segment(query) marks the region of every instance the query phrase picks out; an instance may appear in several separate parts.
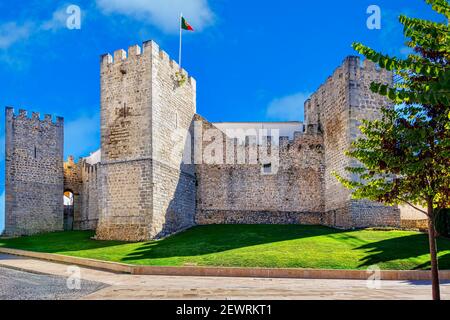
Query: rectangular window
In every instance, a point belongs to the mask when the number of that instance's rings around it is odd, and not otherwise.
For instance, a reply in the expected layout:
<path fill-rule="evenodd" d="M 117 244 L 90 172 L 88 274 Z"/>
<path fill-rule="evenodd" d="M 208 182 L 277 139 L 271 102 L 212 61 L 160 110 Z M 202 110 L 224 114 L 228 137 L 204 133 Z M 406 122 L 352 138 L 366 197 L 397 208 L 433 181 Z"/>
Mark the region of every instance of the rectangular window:
<path fill-rule="evenodd" d="M 268 164 L 263 164 L 262 169 L 262 173 L 265 174 L 272 174 L 272 164 L 270 163 Z"/>

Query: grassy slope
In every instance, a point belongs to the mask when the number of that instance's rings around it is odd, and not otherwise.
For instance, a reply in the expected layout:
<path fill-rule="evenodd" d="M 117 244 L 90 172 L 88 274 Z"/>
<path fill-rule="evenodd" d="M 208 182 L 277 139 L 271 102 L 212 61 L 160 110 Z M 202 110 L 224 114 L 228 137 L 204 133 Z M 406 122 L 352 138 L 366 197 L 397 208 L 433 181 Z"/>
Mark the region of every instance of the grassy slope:
<path fill-rule="evenodd" d="M 320 226 L 276 225 L 219 225 L 215 226 L 200 226 L 164 240 L 139 243 L 126 243 L 114 241 L 95 241 L 90 239 L 92 232 L 77 232 L 55 233 L 5 240 L 0 240 L 0 246 L 29 250 L 54 253 L 144 265 L 181 266 L 185 264 L 194 264 L 206 266 L 280 267 L 354 269 L 363 269 L 370 265 L 377 264 L 383 269 L 425 269 L 429 267 L 428 243 L 426 235 L 414 232 L 402 231 L 340 231 Z M 438 243 L 441 269 L 450 269 L 450 239 L 439 239 Z"/>

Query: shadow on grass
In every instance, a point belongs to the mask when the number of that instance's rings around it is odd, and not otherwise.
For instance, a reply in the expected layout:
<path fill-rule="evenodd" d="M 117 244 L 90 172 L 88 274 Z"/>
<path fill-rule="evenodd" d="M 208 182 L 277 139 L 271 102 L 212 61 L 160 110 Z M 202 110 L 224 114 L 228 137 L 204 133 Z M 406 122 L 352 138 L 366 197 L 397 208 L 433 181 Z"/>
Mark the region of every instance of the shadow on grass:
<path fill-rule="evenodd" d="M 321 226 L 281 225 L 211 225 L 209 226 L 198 226 L 184 232 L 162 240 L 130 244 L 125 242 L 117 241 L 95 241 L 91 239 L 93 232 L 79 231 L 53 233 L 30 237 L 24 237 L 16 239 L 0 240 L 0 246 L 33 251 L 53 253 L 70 253 L 86 255 L 83 251 L 105 248 L 109 250 L 96 252 L 107 259 L 132 263 L 141 260 L 184 257 L 192 257 L 249 247 L 247 251 L 251 255 L 252 246 L 264 244 L 276 244 L 267 250 L 277 250 L 276 243 L 291 240 L 298 240 L 317 237 L 317 255 L 330 255 L 330 260 L 333 260 L 333 243 L 331 239 L 335 240 L 340 249 L 340 254 L 345 254 L 345 250 L 356 250 L 361 252 L 365 258 L 355 262 L 362 268 L 377 264 L 388 264 L 392 262 L 396 265 L 396 269 L 404 263 L 406 268 L 410 269 L 412 263 L 416 269 L 429 269 L 429 263 L 424 263 L 424 255 L 429 256 L 427 236 L 423 234 L 413 234 L 380 240 L 383 236 L 370 237 L 358 235 L 359 231 L 343 231 Z M 450 269 L 450 239 L 439 239 L 438 248 L 442 253 L 439 260 L 441 269 Z M 313 238 L 309 243 L 310 254 L 314 254 L 315 243 Z M 255 248 L 255 256 L 259 255 Z M 417 263 L 413 262 L 417 256 Z M 329 249 L 331 252 L 322 252 Z M 278 253 L 283 256 L 283 251 Z"/>
<path fill-rule="evenodd" d="M 429 255 L 429 250 L 428 237 L 423 234 L 418 234 L 407 236 L 394 238 L 365 244 L 354 249 L 355 250 L 364 250 L 367 254 L 365 258 L 361 260 L 359 267 L 366 267 L 395 260 L 406 260 L 424 255 Z M 439 261 L 440 269 L 445 270 L 450 270 L 450 254 L 447 253 L 439 256 Z M 439 252 L 446 251 L 450 251 L 450 241 L 443 238 L 438 240 L 438 248 Z M 430 262 L 428 261 L 417 266 L 413 269 L 419 270 L 430 269 Z"/>
<path fill-rule="evenodd" d="M 110 247 L 120 245 L 126 243 L 119 241 L 95 241 L 91 239 L 94 235 L 94 231 L 68 231 L 66 232 L 60 232 L 48 233 L 39 235 L 8 239 L 0 239 L 0 247 L 5 247 L 9 248 L 26 250 L 40 252 L 53 253 L 78 251 Z"/>
<path fill-rule="evenodd" d="M 122 259 L 124 261 L 132 261 L 146 259 L 155 259 L 177 257 L 197 256 L 264 244 L 274 243 L 283 241 L 342 233 L 342 231 L 321 226 L 277 225 L 216 225 L 212 226 L 197 226 L 182 233 L 166 239 L 158 241 L 145 243 Z"/>
<path fill-rule="evenodd" d="M 0 240 L 0 247 L 4 247 L 49 253 L 72 252 L 105 248 L 130 244 L 133 249 L 123 251 L 124 257 L 120 260 L 125 261 L 145 259 L 167 258 L 183 256 L 195 256 L 225 251 L 240 248 L 289 240 L 343 233 L 343 231 L 321 226 L 281 225 L 212 225 L 208 226 L 197 226 L 181 233 L 162 240 L 145 242 L 134 244 L 118 241 L 97 241 L 92 239 L 94 232 L 81 231 L 59 232 L 5 240 Z"/>

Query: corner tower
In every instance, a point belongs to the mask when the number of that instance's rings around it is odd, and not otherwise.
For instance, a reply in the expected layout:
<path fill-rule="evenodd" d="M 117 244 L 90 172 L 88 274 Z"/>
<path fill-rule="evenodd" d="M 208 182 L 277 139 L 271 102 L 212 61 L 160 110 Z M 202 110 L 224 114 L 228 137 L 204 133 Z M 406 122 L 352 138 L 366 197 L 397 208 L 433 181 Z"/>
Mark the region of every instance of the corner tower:
<path fill-rule="evenodd" d="M 325 220 L 328 225 L 343 228 L 354 228 L 376 226 L 400 226 L 400 214 L 398 208 L 385 206 L 379 203 L 367 201 L 359 201 L 351 199 L 351 193 L 340 184 L 332 174 L 333 170 L 344 177 L 350 178 L 349 173 L 344 169 L 349 166 L 355 165 L 355 161 L 345 156 L 345 151 L 351 148 L 351 144 L 360 134 L 359 127 L 362 123 L 362 119 L 373 120 L 381 116 L 381 108 L 391 105 L 389 100 L 371 92 L 370 86 L 373 81 L 389 84 L 393 81 L 392 73 L 378 67 L 367 59 L 361 64 L 360 57 L 350 56 L 345 59 L 343 65 L 336 69 L 334 73 L 305 104 L 305 116 L 308 128 L 318 125 L 324 136 L 325 160 Z"/>
<path fill-rule="evenodd" d="M 51 115 L 45 115 L 44 120 L 40 120 L 40 115 L 33 112 L 30 118 L 25 110 L 19 110 L 19 115 L 15 115 L 12 107 L 6 107 L 6 144 L 5 219 L 5 228 L 4 235 L 9 236 L 15 236 L 30 235 L 44 232 L 61 231 L 63 226 L 63 118 L 58 117 L 54 123 Z"/>
<path fill-rule="evenodd" d="M 123 50 L 116 51 L 113 58 L 109 53 L 101 57 L 101 161 L 100 212 L 96 238 L 134 241 L 145 240 L 160 237 L 183 229 L 193 225 L 195 209 L 195 177 L 193 168 L 182 163 L 185 144 L 196 109 L 196 82 L 182 69 L 153 41 L 144 42 L 142 49 L 137 45 L 129 48 L 127 53 Z"/>

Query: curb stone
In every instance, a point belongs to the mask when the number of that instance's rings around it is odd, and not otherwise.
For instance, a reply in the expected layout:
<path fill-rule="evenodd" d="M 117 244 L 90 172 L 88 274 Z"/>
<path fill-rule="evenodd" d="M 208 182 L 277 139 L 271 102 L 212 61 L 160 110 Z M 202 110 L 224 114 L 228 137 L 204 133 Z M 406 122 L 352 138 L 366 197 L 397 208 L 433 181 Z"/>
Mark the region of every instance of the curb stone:
<path fill-rule="evenodd" d="M 56 254 L 36 252 L 5 248 L 0 248 L 0 253 L 33 258 L 55 262 L 78 265 L 85 267 L 119 273 L 138 275 L 186 276 L 221 277 L 241 277 L 264 278 L 282 278 L 305 279 L 334 279 L 357 280 L 366 280 L 373 274 L 364 270 L 303 269 L 287 268 L 250 268 L 228 267 L 198 267 L 194 266 L 176 267 L 145 266 L 133 265 L 115 262 L 102 261 L 88 258 L 75 257 Z M 399 281 L 418 280 L 431 280 L 431 273 L 427 270 L 381 270 L 380 273 L 381 280 L 395 280 Z M 440 276 L 441 280 L 450 280 L 450 270 L 440 270 Z"/>

